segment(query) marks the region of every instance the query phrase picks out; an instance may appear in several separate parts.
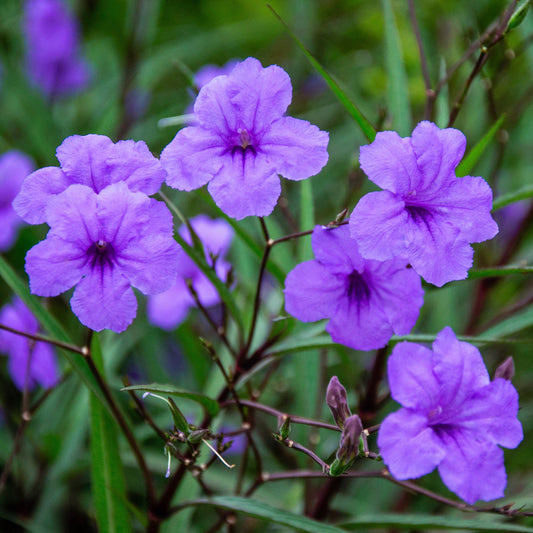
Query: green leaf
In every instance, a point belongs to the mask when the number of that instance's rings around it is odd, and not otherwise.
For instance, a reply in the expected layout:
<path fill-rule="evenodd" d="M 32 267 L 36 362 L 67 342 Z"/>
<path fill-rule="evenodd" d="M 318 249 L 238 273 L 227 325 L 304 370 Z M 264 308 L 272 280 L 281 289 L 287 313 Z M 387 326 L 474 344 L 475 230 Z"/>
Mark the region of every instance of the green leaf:
<path fill-rule="evenodd" d="M 530 306 L 521 312 L 516 313 L 511 317 L 503 321 L 482 333 L 480 336 L 481 338 L 486 337 L 503 337 L 514 334 L 533 325 L 533 306 Z"/>
<path fill-rule="evenodd" d="M 122 463 L 118 447 L 118 437 L 115 422 L 92 393 L 90 399 L 91 421 L 91 460 L 92 490 L 98 526 L 98 530 L 103 533 L 128 533 L 131 529 Z M 103 374 L 103 363 L 98 336 L 95 332 L 92 339 L 91 348 L 91 355 L 99 371 Z"/>
<path fill-rule="evenodd" d="M 345 531 L 336 527 L 313 520 L 309 518 L 276 508 L 262 502 L 248 498 L 233 496 L 223 496 L 206 499 L 195 500 L 188 503 L 195 506 L 206 505 L 226 509 L 242 513 L 248 516 L 261 519 L 299 531 L 310 533 L 341 533 Z"/>
<path fill-rule="evenodd" d="M 489 130 L 469 152 L 458 165 L 456 169 L 456 174 L 459 178 L 470 174 L 476 163 L 482 155 L 498 130 L 499 130 L 507 115 L 503 114 L 493 125 Z"/>
<path fill-rule="evenodd" d="M 385 59 L 388 77 L 388 104 L 395 128 L 401 136 L 409 135 L 411 131 L 411 117 L 407 77 L 402 52 L 400 37 L 396 24 L 392 5 L 390 0 L 382 0 L 384 15 L 385 45 Z"/>
<path fill-rule="evenodd" d="M 41 303 L 40 299 L 32 295 L 29 290 L 27 283 L 21 280 L 8 263 L 0 255 L 0 275 L 17 296 L 21 299 L 33 314 L 44 329 L 56 340 L 67 343 L 72 344 L 72 340 L 60 324 Z M 94 378 L 87 366 L 81 355 L 78 355 L 64 349 L 56 349 L 60 354 L 66 358 L 70 366 L 83 380 L 89 388 L 98 398 L 103 405 L 107 406 L 107 403 Z"/>
<path fill-rule="evenodd" d="M 126 391 L 133 390 L 149 392 L 164 395 L 169 395 L 188 399 L 197 403 L 204 407 L 208 414 L 213 417 L 217 415 L 219 411 L 219 404 L 214 400 L 206 396 L 181 389 L 169 384 L 165 384 L 151 383 L 152 384 L 136 385 L 132 385 L 121 389 L 121 391 Z"/>
<path fill-rule="evenodd" d="M 527 342 L 527 339 L 519 339 L 521 340 L 499 338 L 499 336 L 493 335 L 486 335 L 486 332 L 476 337 L 472 336 L 457 335 L 458 340 L 477 345 L 515 343 L 523 343 Z M 411 334 L 403 336 L 392 336 L 389 342 L 392 345 L 403 341 L 432 344 L 435 341 L 437 334 Z"/>
<path fill-rule="evenodd" d="M 269 356 L 276 355 L 276 356 L 280 355 L 319 348 L 330 348 L 337 345 L 331 339 L 330 334 L 325 334 L 310 338 L 307 336 L 304 337 L 296 336 L 285 342 L 279 344 L 267 352 Z"/>
<path fill-rule="evenodd" d="M 468 275 L 468 279 L 474 279 L 494 277 L 501 277 L 509 275 L 522 274 L 533 274 L 533 267 L 529 266 L 501 266 L 503 267 L 485 268 L 473 269 L 469 271 Z"/>
<path fill-rule="evenodd" d="M 519 26 L 524 20 L 529 8 L 530 4 L 530 0 L 524 0 L 515 10 L 510 18 L 506 28 L 506 32 L 507 32 Z"/>
<path fill-rule="evenodd" d="M 314 209 L 313 192 L 311 182 L 309 179 L 301 182 L 300 211 L 300 231 L 306 231 L 314 227 L 315 223 L 314 222 L 315 218 Z M 298 261 L 302 262 L 313 258 L 311 243 L 311 239 L 304 239 L 300 238 L 298 242 Z"/>
<path fill-rule="evenodd" d="M 350 99 L 338 83 L 321 65 L 293 32 L 276 11 L 270 6 L 268 6 L 276 17 L 295 41 L 303 52 L 311 64 L 323 78 L 338 99 L 359 126 L 366 138 L 372 143 L 376 135 L 376 131 L 371 124 L 357 107 Z"/>
<path fill-rule="evenodd" d="M 231 293 L 227 286 L 221 281 L 212 267 L 207 262 L 204 255 L 184 240 L 178 232 L 175 232 L 174 236 L 176 240 L 187 254 L 196 264 L 211 282 L 215 287 L 221 298 L 234 318 L 240 330 L 244 331 L 243 321 L 239 310 Z M 160 194 L 172 212 L 182 221 L 184 217 L 174 204 L 165 195 Z"/>
<path fill-rule="evenodd" d="M 460 519 L 444 516 L 426 516 L 403 514 L 392 515 L 380 514 L 375 515 L 365 515 L 352 520 L 348 523 L 342 523 L 343 530 L 376 529 L 390 529 L 423 530 L 430 529 L 482 531 L 500 533 L 503 531 L 511 533 L 533 533 L 533 528 L 500 521 L 483 521 L 478 515 L 470 519 Z"/>
<path fill-rule="evenodd" d="M 505 194 L 499 197 L 493 201 L 493 211 L 495 211 L 513 203 L 526 199 L 533 197 L 533 185 L 529 185 L 522 188 L 517 191 Z"/>

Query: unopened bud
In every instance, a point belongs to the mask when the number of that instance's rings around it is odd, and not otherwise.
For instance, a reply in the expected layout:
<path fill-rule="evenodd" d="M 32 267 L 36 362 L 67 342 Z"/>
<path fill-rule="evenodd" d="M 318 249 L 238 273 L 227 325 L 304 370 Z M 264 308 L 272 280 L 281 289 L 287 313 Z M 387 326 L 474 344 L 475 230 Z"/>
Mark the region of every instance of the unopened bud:
<path fill-rule="evenodd" d="M 347 396 L 346 389 L 341 384 L 336 376 L 333 376 L 328 385 L 326 393 L 326 402 L 331 411 L 336 424 L 342 429 L 344 426 L 344 421 L 352 414 L 347 403 Z"/>
<path fill-rule="evenodd" d="M 507 25 L 506 32 L 511 30 L 515 28 L 521 24 L 525 18 L 530 4 L 530 0 L 525 0 L 519 4 L 511 16 Z"/>
<path fill-rule="evenodd" d="M 509 356 L 503 363 L 498 366 L 495 372 L 494 378 L 502 378 L 511 381 L 515 375 L 515 371 L 514 362 L 512 356 Z"/>
<path fill-rule="evenodd" d="M 198 429 L 200 430 L 195 430 L 190 432 L 187 439 L 190 443 L 195 444 L 200 442 L 209 434 L 209 430 L 207 429 Z"/>
<path fill-rule="evenodd" d="M 363 433 L 363 428 L 362 423 L 358 415 L 350 415 L 344 422 L 344 428 L 341 437 L 339 447 L 336 454 L 336 459 L 330 467 L 330 475 L 337 476 L 346 472 L 351 466 L 359 453 L 360 440 Z"/>

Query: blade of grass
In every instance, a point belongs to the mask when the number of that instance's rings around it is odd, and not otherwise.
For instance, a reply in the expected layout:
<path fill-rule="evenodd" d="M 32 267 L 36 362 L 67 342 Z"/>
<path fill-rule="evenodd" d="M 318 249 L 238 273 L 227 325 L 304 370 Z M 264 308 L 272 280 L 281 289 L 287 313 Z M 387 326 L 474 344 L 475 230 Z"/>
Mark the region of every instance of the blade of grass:
<path fill-rule="evenodd" d="M 388 77 L 388 104 L 395 128 L 401 136 L 406 136 L 410 134 L 411 130 L 411 117 L 408 88 L 408 81 L 403 60 L 400 36 L 396 25 L 393 8 L 390 0 L 382 0 L 382 4 L 384 15 L 385 45 L 385 60 Z"/>
<path fill-rule="evenodd" d="M 376 132 L 372 125 L 359 109 L 350 99 L 346 93 L 335 79 L 326 71 L 310 52 L 294 33 L 277 12 L 271 6 L 267 4 L 268 7 L 298 45 L 305 55 L 311 64 L 323 78 L 338 99 L 359 126 L 366 138 L 371 142 L 375 139 Z"/>
<path fill-rule="evenodd" d="M 471 171 L 501 126 L 505 119 L 506 115 L 504 113 L 492 126 L 489 130 L 469 152 L 458 165 L 456 170 L 456 174 L 459 178 L 468 175 Z"/>
<path fill-rule="evenodd" d="M 91 425 L 91 463 L 92 491 L 99 531 L 103 533 L 127 533 L 131 531 L 131 527 L 127 504 L 124 476 L 118 446 L 118 436 L 115 422 L 92 393 L 90 399 Z M 98 370 L 103 374 L 103 361 L 97 333 L 92 336 L 91 354 Z"/>

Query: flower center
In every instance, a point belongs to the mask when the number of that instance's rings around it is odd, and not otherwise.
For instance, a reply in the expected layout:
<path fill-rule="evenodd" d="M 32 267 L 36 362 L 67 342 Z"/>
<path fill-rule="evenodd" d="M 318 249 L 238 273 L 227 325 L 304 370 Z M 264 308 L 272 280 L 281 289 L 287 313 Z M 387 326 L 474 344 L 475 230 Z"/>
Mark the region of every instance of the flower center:
<path fill-rule="evenodd" d="M 364 303 L 368 302 L 370 298 L 370 290 L 368 285 L 366 281 L 362 275 L 358 272 L 354 270 L 347 278 L 346 291 L 349 298 L 356 301 Z"/>
<path fill-rule="evenodd" d="M 107 266 L 112 268 L 115 261 L 116 254 L 112 244 L 100 239 L 92 244 L 88 250 L 87 253 L 91 267 L 99 266 L 103 267 Z"/>
<path fill-rule="evenodd" d="M 248 151 L 252 152 L 255 156 L 256 151 L 252 143 L 250 135 L 248 131 L 242 127 L 237 130 L 238 136 L 238 143 L 232 149 L 232 156 L 238 151 L 244 154 Z"/>
<path fill-rule="evenodd" d="M 432 218 L 429 210 L 423 207 L 415 205 L 406 205 L 406 210 L 412 220 L 416 223 L 422 222 L 427 224 L 428 219 Z"/>

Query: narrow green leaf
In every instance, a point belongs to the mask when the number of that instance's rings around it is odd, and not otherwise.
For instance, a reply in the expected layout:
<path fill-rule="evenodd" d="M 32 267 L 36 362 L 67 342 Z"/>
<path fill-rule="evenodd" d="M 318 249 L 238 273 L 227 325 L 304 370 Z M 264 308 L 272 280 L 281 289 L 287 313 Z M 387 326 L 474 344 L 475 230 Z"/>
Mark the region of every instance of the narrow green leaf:
<path fill-rule="evenodd" d="M 493 211 L 495 211 L 513 203 L 519 202 L 519 201 L 533 197 L 533 185 L 529 185 L 522 188 L 517 191 L 505 194 L 499 197 L 493 201 Z"/>
<path fill-rule="evenodd" d="M 131 529 L 122 464 L 118 447 L 118 437 L 115 422 L 92 393 L 90 398 L 91 420 L 91 460 L 92 490 L 98 528 L 101 533 L 128 533 Z M 96 365 L 100 372 L 103 373 L 103 361 L 98 336 L 95 332 L 91 345 L 91 354 Z"/>
<path fill-rule="evenodd" d="M 281 355 L 319 348 L 330 348 L 336 345 L 331 339 L 330 334 L 325 334 L 314 337 L 293 337 L 289 340 L 279 344 L 267 352 L 269 356 L 276 355 Z"/>
<path fill-rule="evenodd" d="M 300 187 L 301 194 L 300 201 L 300 231 L 306 231 L 313 227 L 314 229 L 315 221 L 313 194 L 311 181 L 309 179 L 301 182 Z M 301 262 L 311 259 L 313 256 L 311 244 L 311 239 L 299 239 L 298 246 L 298 261 Z"/>
<path fill-rule="evenodd" d="M 442 516 L 425 516 L 405 514 L 388 515 L 384 514 L 361 516 L 342 524 L 343 530 L 376 529 L 389 529 L 424 530 L 428 529 L 435 530 L 458 530 L 481 531 L 500 533 L 503 531 L 511 533 L 533 533 L 533 528 L 525 526 L 512 524 L 508 522 L 496 521 L 485 521 L 478 516 L 469 519 L 465 519 Z"/>
<path fill-rule="evenodd" d="M 503 337 L 514 334 L 527 328 L 533 326 L 533 306 L 530 306 L 521 312 L 516 313 L 511 317 L 503 321 L 482 333 L 480 336 L 481 338 L 488 337 L 494 338 Z"/>
<path fill-rule="evenodd" d="M 506 31 L 507 32 L 519 26 L 524 20 L 529 8 L 530 4 L 530 0 L 524 0 L 515 10 L 510 18 L 507 26 Z"/>
<path fill-rule="evenodd" d="M 411 131 L 411 117 L 408 86 L 408 81 L 405 69 L 399 32 L 395 20 L 393 8 L 390 0 L 382 0 L 384 15 L 385 45 L 385 60 L 388 77 L 388 104 L 395 128 L 401 136 L 409 135 Z"/>
<path fill-rule="evenodd" d="M 474 279 L 494 277 L 501 277 L 510 275 L 521 274 L 533 274 L 533 267 L 529 266 L 505 266 L 501 267 L 472 269 L 468 274 L 468 279 Z"/>
<path fill-rule="evenodd" d="M 187 254 L 196 264 L 211 282 L 215 287 L 221 298 L 234 318 L 240 330 L 244 331 L 243 321 L 238 307 L 229 289 L 219 278 L 213 268 L 207 262 L 204 255 L 197 250 L 184 240 L 178 232 L 175 232 L 175 239 Z M 171 211 L 181 220 L 184 217 L 174 204 L 166 196 L 161 195 Z"/>
<path fill-rule="evenodd" d="M 449 106 L 449 89 L 447 84 L 442 87 L 437 96 L 435 104 L 436 114 L 436 123 L 438 127 L 442 129 L 446 128 L 449 118 L 450 113 Z M 444 79 L 446 75 L 446 63 L 444 58 L 441 57 L 439 67 L 439 79 Z"/>
<path fill-rule="evenodd" d="M 470 343 L 476 345 L 516 343 L 523 343 L 527 342 L 527 339 L 504 339 L 494 335 L 485 335 L 485 332 L 479 336 L 457 336 L 458 340 Z M 403 336 L 392 336 L 390 340 L 390 345 L 393 345 L 399 342 L 405 341 L 431 344 L 435 341 L 437 334 L 411 334 Z"/>
<path fill-rule="evenodd" d="M 262 502 L 248 498 L 233 496 L 224 496 L 207 499 L 200 499 L 189 503 L 195 506 L 203 505 L 213 506 L 242 513 L 248 516 L 261 519 L 299 531 L 310 533 L 342 533 L 343 530 L 333 526 L 313 520 L 309 518 L 276 508 Z"/>
<path fill-rule="evenodd" d="M 190 430 L 189 429 L 189 425 L 184 415 L 179 409 L 176 404 L 172 399 L 173 398 L 167 397 L 168 402 L 174 423 L 177 429 L 188 435 Z"/>
<path fill-rule="evenodd" d="M 484 152 L 496 133 L 500 128 L 507 115 L 503 114 L 492 126 L 489 130 L 468 153 L 459 164 L 456 170 L 456 174 L 459 178 L 470 174 L 475 165 Z"/>
<path fill-rule="evenodd" d="M 199 404 L 204 407 L 208 414 L 215 417 L 219 411 L 219 407 L 218 402 L 206 396 L 199 394 L 187 391 L 169 384 L 165 384 L 151 383 L 152 384 L 132 385 L 121 389 L 121 391 L 135 390 L 155 393 L 165 395 L 169 395 L 177 397 L 186 398 Z"/>
<path fill-rule="evenodd" d="M 27 283 L 21 280 L 8 263 L 0 255 L 0 275 L 17 296 L 23 301 L 28 308 L 34 315 L 43 328 L 56 340 L 72 344 L 72 340 L 60 324 L 41 303 L 40 299 L 32 295 L 29 290 Z M 90 389 L 99 399 L 102 404 L 108 406 L 99 388 L 94 377 L 91 373 L 82 357 L 64 349 L 56 349 L 66 359 L 71 367 L 83 380 Z"/>
<path fill-rule="evenodd" d="M 268 4 L 269 8 L 285 28 L 290 35 L 295 41 L 303 52 L 311 64 L 323 78 L 338 99 L 359 126 L 367 139 L 371 142 L 375 139 L 376 132 L 371 124 L 357 107 L 350 99 L 338 83 L 321 65 L 299 39 L 276 11 Z"/>

